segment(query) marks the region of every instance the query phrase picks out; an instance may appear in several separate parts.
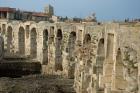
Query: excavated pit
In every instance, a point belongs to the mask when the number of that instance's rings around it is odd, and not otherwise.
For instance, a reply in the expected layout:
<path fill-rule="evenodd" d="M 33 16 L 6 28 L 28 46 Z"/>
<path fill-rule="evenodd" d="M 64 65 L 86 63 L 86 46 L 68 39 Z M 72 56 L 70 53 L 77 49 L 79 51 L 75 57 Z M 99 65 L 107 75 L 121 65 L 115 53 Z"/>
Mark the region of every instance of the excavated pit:
<path fill-rule="evenodd" d="M 0 77 L 8 77 L 15 78 L 24 76 L 34 74 L 41 74 L 41 68 L 42 68 L 40 63 L 38 62 L 32 62 L 27 60 L 23 58 L 4 58 L 4 59 L 0 64 Z"/>
<path fill-rule="evenodd" d="M 41 68 L 42 68 L 40 63 L 38 62 L 31 62 L 31 61 L 20 58 L 5 58 L 3 62 L 0 63 L 0 93 L 76 93 L 73 88 L 74 80 L 72 79 L 65 79 L 59 76 L 47 75 L 48 76 L 41 75 Z"/>
<path fill-rule="evenodd" d="M 73 84 L 74 83 L 73 79 L 67 79 L 61 78 L 57 76 L 50 76 L 34 75 L 30 75 L 28 76 L 27 76 L 19 78 L 15 78 L 1 77 L 0 80 L 0 93 L 77 93 L 74 91 Z"/>

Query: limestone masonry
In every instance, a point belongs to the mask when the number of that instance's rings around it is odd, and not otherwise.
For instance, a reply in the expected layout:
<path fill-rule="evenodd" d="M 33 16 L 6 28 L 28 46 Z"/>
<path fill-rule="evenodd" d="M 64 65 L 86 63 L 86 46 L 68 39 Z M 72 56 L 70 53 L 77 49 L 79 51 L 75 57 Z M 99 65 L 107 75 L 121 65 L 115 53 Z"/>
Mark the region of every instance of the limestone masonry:
<path fill-rule="evenodd" d="M 88 22 L 82 23 L 70 23 L 62 22 L 52 23 L 45 21 L 36 22 L 34 21 L 28 21 L 6 20 L 0 19 L 0 32 L 1 36 L 0 41 L 0 59 L 2 63 L 3 58 L 8 57 L 26 58 L 32 62 L 40 62 L 42 67 L 41 73 L 44 75 L 59 75 L 65 78 L 69 78 L 74 79 L 74 87 L 77 93 L 140 93 L 140 61 L 139 63 L 140 57 L 140 23 L 138 22 L 128 23 L 130 22 L 117 22 L 105 23 L 101 24 Z"/>

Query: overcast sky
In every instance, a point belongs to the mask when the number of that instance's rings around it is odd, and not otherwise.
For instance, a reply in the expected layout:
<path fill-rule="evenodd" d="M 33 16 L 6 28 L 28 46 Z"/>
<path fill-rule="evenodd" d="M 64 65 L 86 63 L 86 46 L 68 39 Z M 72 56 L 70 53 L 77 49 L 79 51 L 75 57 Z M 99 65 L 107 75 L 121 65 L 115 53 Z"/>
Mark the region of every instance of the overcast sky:
<path fill-rule="evenodd" d="M 84 17 L 93 13 L 94 12 L 96 13 L 97 19 L 102 20 L 107 20 L 118 19 L 120 20 L 126 18 L 140 18 L 140 0 L 0 0 L 0 6 L 13 7 L 18 8 L 24 10 L 39 11 L 43 11 L 44 7 L 46 4 L 50 4 L 54 7 L 55 13 L 55 15 L 63 16 L 74 17 Z"/>

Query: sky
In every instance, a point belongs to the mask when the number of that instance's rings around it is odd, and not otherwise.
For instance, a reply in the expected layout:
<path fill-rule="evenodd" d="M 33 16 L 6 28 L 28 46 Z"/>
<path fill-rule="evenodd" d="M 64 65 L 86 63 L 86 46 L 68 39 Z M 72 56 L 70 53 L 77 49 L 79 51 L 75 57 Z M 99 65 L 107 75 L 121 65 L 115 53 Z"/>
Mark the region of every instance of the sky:
<path fill-rule="evenodd" d="M 115 19 L 118 20 L 122 20 L 126 18 L 131 18 L 129 19 L 136 18 L 140 18 L 140 0 L 0 0 L 0 7 L 9 7 L 18 8 L 22 10 L 36 11 L 40 11 L 43 12 L 45 5 L 50 4 L 54 7 L 54 11 L 55 15 L 60 16 L 66 17 L 64 16 L 73 17 L 78 17 L 83 18 L 87 16 L 93 14 L 91 13 L 96 13 L 96 16 L 98 20 L 111 20 Z"/>

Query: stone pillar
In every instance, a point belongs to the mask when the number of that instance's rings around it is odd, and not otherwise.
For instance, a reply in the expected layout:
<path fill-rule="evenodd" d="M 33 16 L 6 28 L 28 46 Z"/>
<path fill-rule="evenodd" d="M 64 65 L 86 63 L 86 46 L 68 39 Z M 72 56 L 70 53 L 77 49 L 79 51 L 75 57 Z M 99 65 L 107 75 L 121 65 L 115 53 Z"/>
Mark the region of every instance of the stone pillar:
<path fill-rule="evenodd" d="M 113 57 L 114 53 L 114 34 L 108 33 L 107 36 L 107 41 L 106 39 L 107 43 L 106 41 L 107 46 L 106 55 L 106 59 L 104 63 L 104 69 L 103 67 L 104 71 L 104 74 L 103 72 L 104 78 L 105 90 L 106 92 L 104 93 L 111 93 L 111 87 L 112 79 L 112 75 L 113 71 L 111 70 L 113 70 L 114 62 L 113 58 L 114 56 Z"/>
<path fill-rule="evenodd" d="M 104 93 L 111 93 L 111 83 L 106 83 L 105 85 L 105 89 Z"/>
<path fill-rule="evenodd" d="M 26 25 L 25 32 L 25 44 L 26 42 L 25 46 L 26 50 L 25 48 L 25 56 L 28 57 L 30 56 L 30 26 L 28 25 Z"/>
<path fill-rule="evenodd" d="M 112 76 L 113 64 L 111 63 L 106 63 L 104 66 L 104 73 L 105 71 L 104 76 L 104 81 L 105 89 L 105 93 L 111 93 L 111 84 Z"/>
<path fill-rule="evenodd" d="M 84 82 L 85 84 L 84 79 L 84 74 L 85 76 L 84 72 L 81 72 L 81 89 L 80 93 L 85 93 Z"/>
<path fill-rule="evenodd" d="M 55 70 L 54 71 L 55 66 L 54 68 L 55 64 L 55 49 L 54 42 L 51 43 L 53 44 L 49 44 L 48 49 L 48 65 L 50 69 L 50 73 L 53 74 L 54 74 Z"/>

